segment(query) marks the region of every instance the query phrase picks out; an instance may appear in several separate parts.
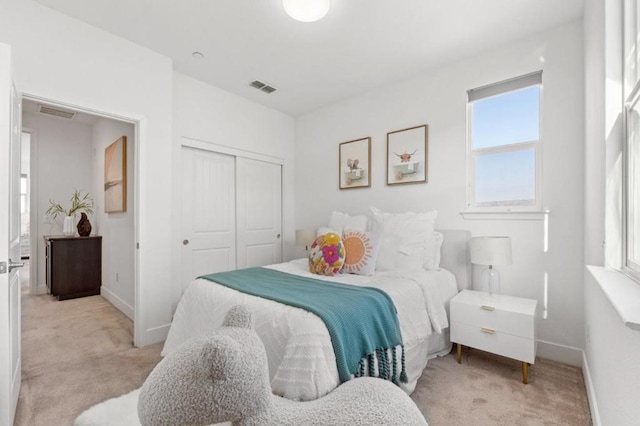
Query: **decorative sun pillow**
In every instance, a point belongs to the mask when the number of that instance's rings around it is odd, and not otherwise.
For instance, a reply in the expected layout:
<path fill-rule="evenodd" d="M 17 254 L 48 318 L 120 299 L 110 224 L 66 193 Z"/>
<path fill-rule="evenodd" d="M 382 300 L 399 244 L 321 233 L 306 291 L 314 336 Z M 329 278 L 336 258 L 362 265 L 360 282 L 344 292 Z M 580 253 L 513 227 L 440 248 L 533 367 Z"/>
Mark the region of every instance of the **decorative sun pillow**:
<path fill-rule="evenodd" d="M 330 232 L 318 237 L 311 246 L 309 253 L 309 260 L 310 272 L 320 275 L 332 276 L 339 272 L 344 264 L 346 254 L 344 245 L 340 237 L 337 233 Z"/>
<path fill-rule="evenodd" d="M 379 245 L 379 234 L 350 229 L 345 229 L 343 235 L 343 242 L 346 252 L 345 260 L 342 272 L 368 276 L 373 275 L 378 255 Z"/>

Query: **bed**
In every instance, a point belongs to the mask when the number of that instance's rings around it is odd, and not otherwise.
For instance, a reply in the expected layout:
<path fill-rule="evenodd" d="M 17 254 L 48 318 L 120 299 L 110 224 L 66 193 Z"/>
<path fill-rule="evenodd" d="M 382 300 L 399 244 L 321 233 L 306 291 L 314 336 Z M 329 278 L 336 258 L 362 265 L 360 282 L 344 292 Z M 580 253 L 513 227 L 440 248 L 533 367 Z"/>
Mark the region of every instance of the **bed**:
<path fill-rule="evenodd" d="M 188 286 L 177 308 L 162 354 L 166 355 L 190 338 L 205 335 L 220 326 L 227 311 L 231 306 L 239 304 L 246 305 L 255 313 L 255 328 L 267 351 L 272 389 L 275 394 L 294 400 L 314 400 L 328 393 L 340 384 L 335 355 L 327 328 L 320 318 L 304 310 L 240 292 L 204 279 L 196 279 Z M 330 278 L 310 274 L 306 258 L 265 267 L 286 273 L 354 285 L 380 288 L 390 296 L 396 306 L 406 357 L 407 383 L 399 384 L 408 393 L 412 392 L 429 358 L 448 353 L 451 349 L 448 331 L 448 302 L 459 290 L 468 287 L 470 273 L 467 252 L 468 231 L 443 231 L 445 238 L 441 250 L 440 270 L 421 270 L 376 272 L 372 277 L 340 273 Z"/>

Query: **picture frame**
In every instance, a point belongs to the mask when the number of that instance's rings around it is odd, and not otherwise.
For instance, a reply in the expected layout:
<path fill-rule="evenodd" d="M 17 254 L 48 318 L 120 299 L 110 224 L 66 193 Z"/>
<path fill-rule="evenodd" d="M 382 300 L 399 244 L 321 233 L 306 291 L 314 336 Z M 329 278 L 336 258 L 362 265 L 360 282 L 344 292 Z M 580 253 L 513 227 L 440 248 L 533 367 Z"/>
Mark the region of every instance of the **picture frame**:
<path fill-rule="evenodd" d="M 339 189 L 343 189 L 366 188 L 371 187 L 371 137 L 368 137 L 345 142 L 339 144 Z"/>
<path fill-rule="evenodd" d="M 387 185 L 392 185 L 416 183 L 426 183 L 428 174 L 428 125 L 425 124 L 387 133 Z"/>
<path fill-rule="evenodd" d="M 106 213 L 126 212 L 127 182 L 127 176 L 126 171 L 127 159 L 126 155 L 127 147 L 127 140 L 126 136 L 122 136 L 105 148 L 104 169 L 104 204 Z"/>

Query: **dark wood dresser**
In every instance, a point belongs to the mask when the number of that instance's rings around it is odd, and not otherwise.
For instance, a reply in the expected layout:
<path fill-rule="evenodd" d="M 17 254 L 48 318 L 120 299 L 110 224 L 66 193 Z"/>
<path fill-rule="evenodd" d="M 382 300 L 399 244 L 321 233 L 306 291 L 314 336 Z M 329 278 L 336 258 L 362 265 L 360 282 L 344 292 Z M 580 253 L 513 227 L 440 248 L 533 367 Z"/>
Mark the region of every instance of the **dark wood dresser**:
<path fill-rule="evenodd" d="M 77 237 L 57 236 L 45 236 L 46 278 L 46 284 L 49 292 L 60 300 L 69 299 L 100 294 L 101 281 L 102 241 L 102 236 Z"/>

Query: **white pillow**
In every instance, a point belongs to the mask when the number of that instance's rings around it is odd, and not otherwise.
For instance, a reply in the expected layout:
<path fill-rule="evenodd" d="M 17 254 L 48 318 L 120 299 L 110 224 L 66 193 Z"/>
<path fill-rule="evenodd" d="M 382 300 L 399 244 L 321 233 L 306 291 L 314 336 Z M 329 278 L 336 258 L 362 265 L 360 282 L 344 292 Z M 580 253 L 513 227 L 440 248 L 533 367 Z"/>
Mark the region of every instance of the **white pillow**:
<path fill-rule="evenodd" d="M 423 269 L 425 261 L 428 237 L 434 232 L 435 222 L 437 211 L 432 211 L 421 213 L 409 212 L 398 214 L 386 213 L 372 206 L 371 213 L 373 227 L 382 234 L 380 250 L 376 270 Z"/>
<path fill-rule="evenodd" d="M 328 228 L 335 230 L 337 233 L 342 234 L 345 228 L 360 231 L 367 231 L 367 224 L 368 220 L 366 215 L 349 215 L 349 214 L 337 211 L 332 211 L 328 224 Z"/>
<path fill-rule="evenodd" d="M 435 231 L 427 238 L 426 243 L 425 257 L 424 260 L 423 267 L 428 270 L 440 270 L 441 248 L 444 240 L 444 236 L 439 232 Z"/>

